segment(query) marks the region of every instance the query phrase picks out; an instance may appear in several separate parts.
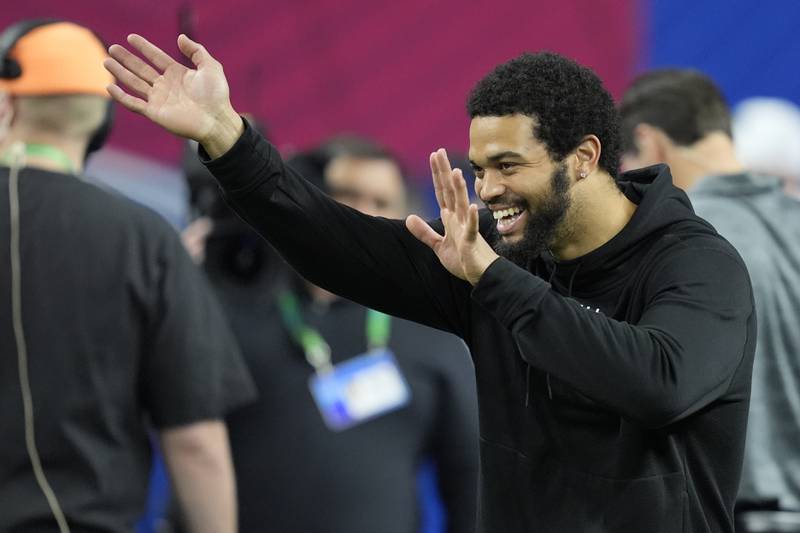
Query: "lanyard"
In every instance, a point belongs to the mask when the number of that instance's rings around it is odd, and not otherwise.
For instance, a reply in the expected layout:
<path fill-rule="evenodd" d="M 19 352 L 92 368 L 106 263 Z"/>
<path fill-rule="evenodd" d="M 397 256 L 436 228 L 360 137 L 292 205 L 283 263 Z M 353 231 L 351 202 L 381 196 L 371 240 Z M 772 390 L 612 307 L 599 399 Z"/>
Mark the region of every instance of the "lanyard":
<path fill-rule="evenodd" d="M 35 157 L 41 157 L 57 164 L 68 174 L 74 174 L 76 173 L 71 160 L 63 151 L 51 145 L 34 143 L 25 143 L 25 155 Z M 2 159 L 5 162 L 10 158 L 5 154 Z"/>
<path fill-rule="evenodd" d="M 282 291 L 278 294 L 277 301 L 283 321 L 296 343 L 303 349 L 307 362 L 318 372 L 326 372 L 332 369 L 330 347 L 321 334 L 304 323 L 302 313 L 296 296 L 291 291 Z M 386 347 L 390 336 L 391 324 L 391 316 L 382 313 L 368 308 L 366 316 L 365 331 L 369 351 Z"/>

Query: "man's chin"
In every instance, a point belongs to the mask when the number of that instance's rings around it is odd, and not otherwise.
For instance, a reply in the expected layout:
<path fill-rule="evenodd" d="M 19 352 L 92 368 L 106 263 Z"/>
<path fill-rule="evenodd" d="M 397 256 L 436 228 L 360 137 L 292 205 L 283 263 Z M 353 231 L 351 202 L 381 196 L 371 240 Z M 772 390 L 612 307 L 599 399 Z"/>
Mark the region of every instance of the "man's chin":
<path fill-rule="evenodd" d="M 518 235 L 517 233 L 505 235 L 501 235 L 495 231 L 494 238 L 492 239 L 491 246 L 497 251 L 499 247 L 501 249 L 514 246 L 520 243 L 524 239 L 524 235 L 521 231 Z"/>
<path fill-rule="evenodd" d="M 527 247 L 523 237 L 512 237 L 502 236 L 494 241 L 491 245 L 494 251 L 502 257 L 511 261 L 520 266 L 525 267 L 531 255 L 532 250 Z"/>

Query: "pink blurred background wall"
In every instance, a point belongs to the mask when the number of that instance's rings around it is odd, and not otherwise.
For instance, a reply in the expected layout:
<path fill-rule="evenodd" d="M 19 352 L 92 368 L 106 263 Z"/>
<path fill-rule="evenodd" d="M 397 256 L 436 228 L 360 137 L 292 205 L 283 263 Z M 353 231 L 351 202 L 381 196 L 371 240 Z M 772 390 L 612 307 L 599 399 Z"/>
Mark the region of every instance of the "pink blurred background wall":
<path fill-rule="evenodd" d="M 6 2 L 0 10 L 0 27 L 22 18 L 41 17 L 67 18 L 90 26 L 110 42 L 122 42 L 128 32 L 139 32 L 175 55 L 175 37 L 182 28 L 191 27 L 195 35 L 224 65 L 230 81 L 234 105 L 241 111 L 250 111 L 267 123 L 270 138 L 282 149 L 304 148 L 334 133 L 345 131 L 372 136 L 397 152 L 414 173 L 424 173 L 428 152 L 440 146 L 466 152 L 468 120 L 463 107 L 469 88 L 494 65 L 525 51 L 547 49 L 563 53 L 595 69 L 615 96 L 619 94 L 639 61 L 640 36 L 631 29 L 640 26 L 634 0 L 583 0 L 521 1 L 478 0 L 467 2 L 423 0 L 388 2 L 373 0 L 308 0 L 272 2 L 253 0 L 206 0 L 74 1 L 35 0 Z M 140 118 L 120 109 L 111 145 L 170 163 L 178 162 L 181 143 Z"/>

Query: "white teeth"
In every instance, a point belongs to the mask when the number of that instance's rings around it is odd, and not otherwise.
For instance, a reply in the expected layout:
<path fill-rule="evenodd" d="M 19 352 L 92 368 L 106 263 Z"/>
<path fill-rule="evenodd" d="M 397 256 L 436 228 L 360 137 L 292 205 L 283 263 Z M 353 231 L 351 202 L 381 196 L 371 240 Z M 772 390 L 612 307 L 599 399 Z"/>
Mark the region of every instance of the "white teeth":
<path fill-rule="evenodd" d="M 508 209 L 503 210 L 493 211 L 493 216 L 495 220 L 499 220 L 502 218 L 511 216 L 520 213 L 522 210 L 516 207 L 513 207 Z"/>

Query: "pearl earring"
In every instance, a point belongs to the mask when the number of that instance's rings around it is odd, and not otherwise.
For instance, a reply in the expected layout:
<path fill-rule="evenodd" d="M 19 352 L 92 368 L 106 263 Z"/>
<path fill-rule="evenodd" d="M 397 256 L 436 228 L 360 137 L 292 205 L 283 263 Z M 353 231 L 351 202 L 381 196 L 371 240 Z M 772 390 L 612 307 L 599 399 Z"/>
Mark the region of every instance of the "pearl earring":
<path fill-rule="evenodd" d="M 587 177 L 587 173 L 585 171 L 581 171 L 580 173 L 580 177 L 582 178 L 586 178 Z"/>

